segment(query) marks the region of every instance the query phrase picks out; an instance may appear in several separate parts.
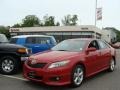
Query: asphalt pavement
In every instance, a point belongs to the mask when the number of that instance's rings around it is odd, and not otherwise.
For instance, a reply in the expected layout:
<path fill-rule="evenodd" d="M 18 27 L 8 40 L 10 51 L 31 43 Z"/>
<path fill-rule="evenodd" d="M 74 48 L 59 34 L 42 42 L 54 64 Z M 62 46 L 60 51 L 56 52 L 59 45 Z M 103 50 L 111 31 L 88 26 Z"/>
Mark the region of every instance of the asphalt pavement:
<path fill-rule="evenodd" d="M 80 87 L 76 88 L 73 88 L 69 86 L 51 86 L 40 84 L 33 82 L 31 82 L 27 80 L 22 77 L 22 73 L 21 73 L 14 75 L 10 76 L 6 75 L 1 75 L 0 73 L 0 90 L 120 90 L 120 50 L 117 50 L 117 64 L 116 68 L 114 72 L 110 72 L 104 71 L 92 77 L 85 79 L 83 83 Z"/>

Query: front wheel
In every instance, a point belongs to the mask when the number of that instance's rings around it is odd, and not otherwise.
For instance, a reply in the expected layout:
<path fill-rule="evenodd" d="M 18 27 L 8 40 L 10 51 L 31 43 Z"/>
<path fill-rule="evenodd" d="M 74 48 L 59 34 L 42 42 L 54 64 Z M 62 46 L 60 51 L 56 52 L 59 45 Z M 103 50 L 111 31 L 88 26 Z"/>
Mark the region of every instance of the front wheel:
<path fill-rule="evenodd" d="M 19 65 L 18 60 L 15 60 L 17 59 L 11 56 L 5 56 L 1 58 L 0 61 L 0 69 L 1 73 L 6 74 L 13 74 L 17 72 L 18 70 Z"/>
<path fill-rule="evenodd" d="M 74 69 L 72 73 L 72 81 L 71 79 L 72 85 L 73 87 L 77 87 L 81 85 L 84 78 L 84 70 L 82 66 L 81 65 L 77 65 Z"/>
<path fill-rule="evenodd" d="M 112 59 L 110 62 L 110 65 L 108 70 L 111 72 L 113 72 L 115 68 L 115 60 Z"/>

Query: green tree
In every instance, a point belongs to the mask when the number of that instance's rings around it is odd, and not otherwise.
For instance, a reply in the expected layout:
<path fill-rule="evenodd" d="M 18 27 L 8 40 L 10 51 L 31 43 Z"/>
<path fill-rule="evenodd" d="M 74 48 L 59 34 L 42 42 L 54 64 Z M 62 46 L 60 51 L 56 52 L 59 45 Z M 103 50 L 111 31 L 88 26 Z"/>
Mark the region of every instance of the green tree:
<path fill-rule="evenodd" d="M 44 22 L 43 26 L 59 26 L 60 24 L 58 21 L 56 24 L 55 19 L 55 18 L 56 17 L 52 16 L 45 15 L 43 18 L 43 24 Z"/>
<path fill-rule="evenodd" d="M 117 41 L 119 41 L 120 43 L 120 30 L 117 34 Z"/>
<path fill-rule="evenodd" d="M 62 20 L 62 24 L 65 26 L 70 26 L 77 25 L 78 17 L 77 15 L 68 15 L 63 17 L 65 18 L 63 19 Z"/>
<path fill-rule="evenodd" d="M 117 39 L 115 40 L 120 42 L 120 31 L 115 28 L 112 28 L 115 32 L 117 36 L 116 38 Z"/>
<path fill-rule="evenodd" d="M 66 17 L 65 15 L 63 20 L 62 18 L 62 24 L 66 26 L 70 26 L 71 20 L 71 15 L 67 15 Z"/>
<path fill-rule="evenodd" d="M 71 23 L 72 21 L 71 25 L 77 25 L 78 17 L 77 15 L 73 15 L 72 19 L 71 17 Z"/>
<path fill-rule="evenodd" d="M 22 27 L 21 26 L 21 25 L 17 23 L 18 24 L 15 24 L 11 27 L 16 28 Z"/>
<path fill-rule="evenodd" d="M 56 26 L 60 26 L 60 23 L 58 22 L 57 21 Z"/>
<path fill-rule="evenodd" d="M 4 34 L 8 37 L 6 38 L 10 38 L 9 27 L 1 26 L 0 27 L 0 33 Z"/>
<path fill-rule="evenodd" d="M 35 15 L 27 15 L 23 20 L 22 27 L 29 27 L 40 26 L 40 22 L 39 18 Z"/>

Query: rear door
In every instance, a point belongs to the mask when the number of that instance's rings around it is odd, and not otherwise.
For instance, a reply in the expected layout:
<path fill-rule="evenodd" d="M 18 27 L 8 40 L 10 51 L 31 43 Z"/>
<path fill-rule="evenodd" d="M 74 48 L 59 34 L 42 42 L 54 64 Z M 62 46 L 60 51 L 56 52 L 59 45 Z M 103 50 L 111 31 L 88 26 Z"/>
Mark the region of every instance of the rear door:
<path fill-rule="evenodd" d="M 112 56 L 111 55 L 111 49 L 110 48 L 104 41 L 98 40 L 98 43 L 100 47 L 101 53 L 101 62 L 102 68 L 108 67 Z"/>

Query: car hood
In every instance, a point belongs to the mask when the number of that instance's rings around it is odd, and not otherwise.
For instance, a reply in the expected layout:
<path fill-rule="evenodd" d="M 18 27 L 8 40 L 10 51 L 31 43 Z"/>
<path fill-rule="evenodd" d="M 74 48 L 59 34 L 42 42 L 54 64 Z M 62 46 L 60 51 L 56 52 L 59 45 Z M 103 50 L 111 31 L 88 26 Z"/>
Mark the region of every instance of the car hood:
<path fill-rule="evenodd" d="M 23 46 L 14 44 L 6 43 L 2 43 L 1 42 L 0 47 L 7 48 L 25 48 Z"/>
<path fill-rule="evenodd" d="M 39 53 L 35 54 L 30 57 L 31 58 L 33 58 L 37 60 L 37 62 L 46 62 L 46 63 L 60 61 L 65 60 L 70 58 L 79 54 L 79 52 L 75 52 L 61 51 L 45 51 L 47 52 Z"/>

